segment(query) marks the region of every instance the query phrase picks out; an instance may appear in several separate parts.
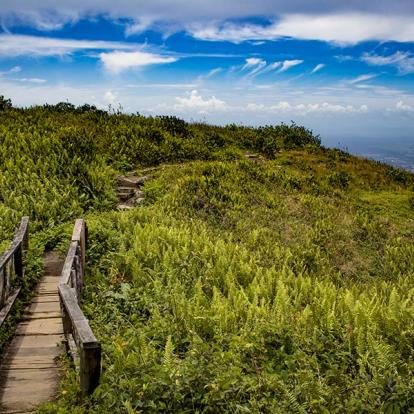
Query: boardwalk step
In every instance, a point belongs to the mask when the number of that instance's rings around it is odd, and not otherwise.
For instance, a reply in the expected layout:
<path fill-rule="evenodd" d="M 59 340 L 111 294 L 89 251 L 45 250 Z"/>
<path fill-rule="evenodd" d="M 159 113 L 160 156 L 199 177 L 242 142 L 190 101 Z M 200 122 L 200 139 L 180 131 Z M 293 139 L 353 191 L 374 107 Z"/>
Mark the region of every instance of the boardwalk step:
<path fill-rule="evenodd" d="M 61 318 L 45 318 L 43 319 L 33 319 L 28 321 L 24 321 L 19 324 L 16 331 L 16 335 L 48 335 L 52 334 L 54 335 L 59 334 L 63 334 L 63 327 L 62 323 Z"/>

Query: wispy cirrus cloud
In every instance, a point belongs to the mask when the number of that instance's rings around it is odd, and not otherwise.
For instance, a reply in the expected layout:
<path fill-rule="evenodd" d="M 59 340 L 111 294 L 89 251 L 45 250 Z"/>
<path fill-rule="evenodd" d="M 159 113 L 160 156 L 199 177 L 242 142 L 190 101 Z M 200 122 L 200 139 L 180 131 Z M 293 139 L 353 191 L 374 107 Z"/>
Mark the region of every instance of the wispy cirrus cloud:
<path fill-rule="evenodd" d="M 21 56 L 60 56 L 69 55 L 77 51 L 106 50 L 130 50 L 141 46 L 131 43 L 107 41 L 83 40 L 70 39 L 36 36 L 8 34 L 0 34 L 0 56 L 14 57 Z"/>
<path fill-rule="evenodd" d="M 21 72 L 22 68 L 21 67 L 17 65 L 18 66 L 14 66 L 8 70 L 0 72 L 0 76 L 11 75 Z"/>
<path fill-rule="evenodd" d="M 302 60 L 297 59 L 293 60 L 286 60 L 282 62 L 282 65 L 280 69 L 279 68 L 279 72 L 284 72 L 295 66 L 302 64 L 304 61 Z"/>
<path fill-rule="evenodd" d="M 19 79 L 15 79 L 20 82 L 24 82 L 38 84 L 43 84 L 47 82 L 47 80 L 42 78 L 17 78 Z"/>
<path fill-rule="evenodd" d="M 368 53 L 363 54 L 361 58 L 362 61 L 370 65 L 377 66 L 392 66 L 396 67 L 400 74 L 406 75 L 404 74 L 414 73 L 414 56 L 408 52 L 404 52 L 398 51 L 394 53 L 389 55 L 383 55 Z"/>
<path fill-rule="evenodd" d="M 248 58 L 247 57 L 246 62 L 243 67 L 242 65 L 241 71 L 249 70 L 249 71 L 247 75 L 249 76 L 253 76 L 259 72 L 265 67 L 266 67 L 267 63 L 265 60 L 258 58 Z"/>
<path fill-rule="evenodd" d="M 318 64 L 313 68 L 311 72 L 312 74 L 318 72 L 323 69 L 326 65 L 321 63 L 319 64 Z"/>
<path fill-rule="evenodd" d="M 279 61 L 269 63 L 265 60 L 260 58 L 251 57 L 246 59 L 246 63 L 241 67 L 240 71 L 242 72 L 248 70 L 247 76 L 252 77 L 262 75 L 268 73 L 272 71 L 276 71 L 280 73 L 284 72 L 295 66 L 302 64 L 304 61 L 299 59 Z"/>
<path fill-rule="evenodd" d="M 378 76 L 377 74 L 363 74 L 361 75 L 349 80 L 347 83 L 352 84 L 350 85 L 356 84 L 367 81 L 374 78 Z"/>
<path fill-rule="evenodd" d="M 70 55 L 76 52 L 104 51 L 97 55 L 106 69 L 112 73 L 116 74 L 129 69 L 142 67 L 154 64 L 162 64 L 175 62 L 179 57 L 164 56 L 159 54 L 137 49 L 143 49 L 143 45 L 124 42 L 85 40 L 67 39 L 35 36 L 4 34 L 0 34 L 0 56 L 12 57 L 25 56 L 43 57 L 56 56 L 63 56 Z M 19 65 L 9 71 L 15 73 L 19 71 Z"/>

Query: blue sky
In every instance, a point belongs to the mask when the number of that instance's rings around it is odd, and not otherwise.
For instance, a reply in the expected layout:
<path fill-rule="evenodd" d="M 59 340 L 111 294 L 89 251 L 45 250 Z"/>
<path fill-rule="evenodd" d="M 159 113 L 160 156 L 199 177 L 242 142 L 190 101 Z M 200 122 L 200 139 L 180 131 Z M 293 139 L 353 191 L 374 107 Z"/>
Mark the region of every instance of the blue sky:
<path fill-rule="evenodd" d="M 122 106 L 124 111 L 148 114 L 174 114 L 189 120 L 202 120 L 215 123 L 239 123 L 252 125 L 296 121 L 335 141 L 347 138 L 413 138 L 414 116 L 414 2 L 402 0 L 369 2 L 350 0 L 346 2 L 289 0 L 224 1 L 144 0 L 91 0 L 66 0 L 64 7 L 51 0 L 0 0 L 0 94 L 10 97 L 15 104 L 23 106 L 64 101 L 80 104 L 87 102 L 105 108 Z"/>

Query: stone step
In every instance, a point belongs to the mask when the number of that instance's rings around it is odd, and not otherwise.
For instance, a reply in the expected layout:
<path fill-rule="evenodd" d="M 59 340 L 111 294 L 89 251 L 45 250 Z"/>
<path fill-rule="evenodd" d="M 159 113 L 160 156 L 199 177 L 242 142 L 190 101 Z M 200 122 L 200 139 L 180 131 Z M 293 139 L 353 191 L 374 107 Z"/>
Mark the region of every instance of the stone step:
<path fill-rule="evenodd" d="M 149 178 L 148 176 L 136 177 L 138 176 L 121 176 L 119 177 L 118 178 L 118 183 L 120 186 L 131 187 L 138 187 L 145 183 Z"/>

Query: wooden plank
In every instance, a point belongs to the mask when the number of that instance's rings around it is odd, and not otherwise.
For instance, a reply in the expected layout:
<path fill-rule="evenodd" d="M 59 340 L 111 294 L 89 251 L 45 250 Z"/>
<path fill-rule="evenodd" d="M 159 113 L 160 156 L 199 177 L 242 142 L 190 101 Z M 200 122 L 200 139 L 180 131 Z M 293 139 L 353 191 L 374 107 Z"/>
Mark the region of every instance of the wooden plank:
<path fill-rule="evenodd" d="M 3 381 L 5 385 L 2 390 L 1 401 L 2 399 L 2 412 L 21 412 L 35 409 L 41 403 L 51 400 L 55 395 L 59 378 L 59 373 L 57 368 L 49 369 L 38 369 L 36 370 L 30 369 L 8 370 L 3 372 Z"/>
<path fill-rule="evenodd" d="M 51 334 L 49 335 L 43 335 L 21 336 L 15 336 L 10 344 L 10 348 L 19 350 L 23 348 L 28 348 L 32 349 L 39 348 L 46 348 L 50 347 L 54 348 L 60 346 L 64 338 L 63 334 Z"/>
<path fill-rule="evenodd" d="M 49 294 L 54 294 L 58 293 L 58 287 L 56 283 L 40 283 L 36 289 L 35 291 L 38 295 Z"/>
<path fill-rule="evenodd" d="M 75 222 L 74 228 L 72 234 L 72 241 L 76 241 L 80 242 L 83 236 L 85 223 L 83 219 L 77 219 Z"/>
<path fill-rule="evenodd" d="M 86 319 L 78 304 L 78 301 L 74 290 L 65 284 L 61 284 L 58 289 L 59 291 L 59 295 L 61 299 L 63 305 L 70 318 L 73 326 L 76 321 L 80 321 Z"/>
<path fill-rule="evenodd" d="M 64 263 L 61 275 L 60 283 L 68 284 L 70 279 L 71 272 L 78 244 L 78 242 L 76 241 L 72 241 L 70 245 L 69 250 Z"/>
<path fill-rule="evenodd" d="M 38 296 L 33 299 L 31 303 L 38 303 L 55 302 L 59 302 L 59 295 L 57 294 L 50 294 L 48 295 Z"/>
<path fill-rule="evenodd" d="M 49 275 L 47 276 L 43 276 L 40 280 L 39 282 L 42 283 L 55 283 L 57 286 L 60 282 L 60 275 L 55 275 L 49 276 Z"/>
<path fill-rule="evenodd" d="M 25 313 L 29 314 L 33 314 L 49 312 L 58 312 L 60 316 L 60 307 L 59 302 L 34 302 L 26 309 Z"/>
<path fill-rule="evenodd" d="M 0 313 L 0 327 L 2 326 L 10 311 L 14 304 L 16 299 L 20 293 L 21 287 L 18 287 L 8 298 L 5 305 L 1 310 Z"/>
<path fill-rule="evenodd" d="M 16 250 L 20 248 L 20 244 L 24 250 L 27 250 L 28 237 L 28 233 L 29 217 L 23 217 L 20 224 L 18 229 L 15 234 L 14 238 L 11 244 L 9 249 L 1 256 L 0 261 L 0 269 L 4 267 L 5 265 L 11 258 L 15 253 Z"/>
<path fill-rule="evenodd" d="M 62 322 L 60 318 L 46 318 L 42 319 L 35 319 L 27 321 L 21 322 L 18 326 L 16 330 L 16 335 L 54 335 L 63 334 L 63 327 Z"/>
<path fill-rule="evenodd" d="M 29 358 L 39 359 L 47 357 L 53 359 L 60 354 L 63 349 L 63 343 L 57 344 L 49 340 L 49 346 L 40 347 L 40 346 L 26 346 L 25 347 L 21 346 L 17 343 L 9 348 L 4 356 L 3 360 L 4 362 L 14 360 L 21 360 Z M 30 339 L 34 337 L 28 337 Z"/>
<path fill-rule="evenodd" d="M 61 314 L 59 310 L 55 310 L 57 311 L 35 312 L 25 312 L 23 315 L 22 320 L 25 321 L 33 320 L 38 319 L 44 319 L 61 318 Z"/>
<path fill-rule="evenodd" d="M 68 335 L 67 340 L 68 345 L 71 356 L 76 370 L 79 371 L 80 367 L 80 358 L 76 343 L 72 335 Z"/>
<path fill-rule="evenodd" d="M 83 281 L 84 270 L 86 265 L 86 259 L 85 252 L 86 254 L 87 234 L 87 227 L 86 222 L 82 219 L 77 219 L 75 222 L 74 229 L 72 235 L 72 241 L 77 241 L 79 249 L 79 255 L 81 262 L 80 266 L 82 271 L 80 273 Z M 77 270 L 78 274 L 80 272 Z"/>

